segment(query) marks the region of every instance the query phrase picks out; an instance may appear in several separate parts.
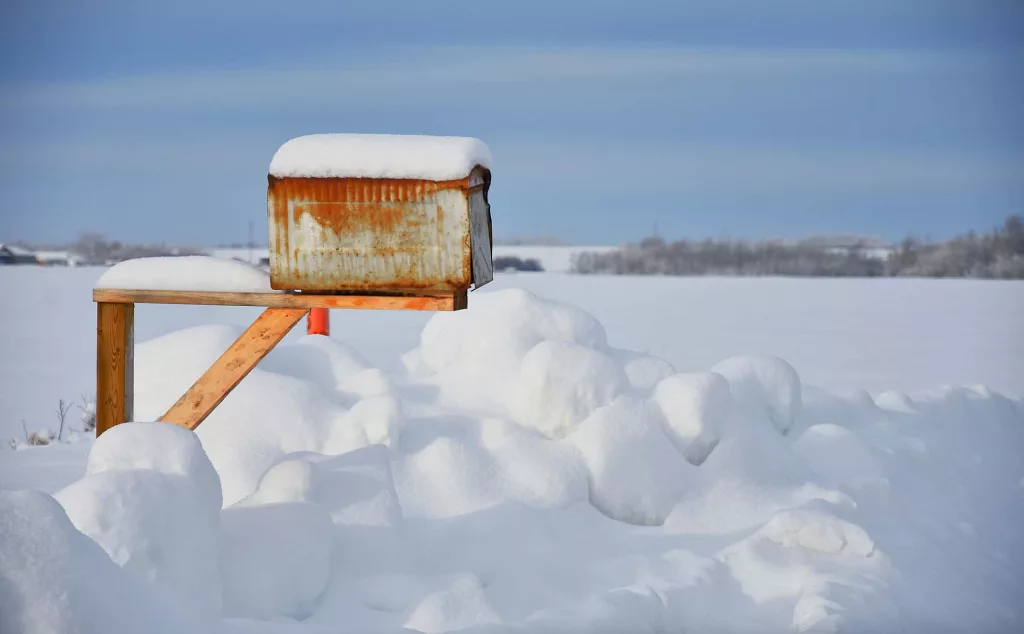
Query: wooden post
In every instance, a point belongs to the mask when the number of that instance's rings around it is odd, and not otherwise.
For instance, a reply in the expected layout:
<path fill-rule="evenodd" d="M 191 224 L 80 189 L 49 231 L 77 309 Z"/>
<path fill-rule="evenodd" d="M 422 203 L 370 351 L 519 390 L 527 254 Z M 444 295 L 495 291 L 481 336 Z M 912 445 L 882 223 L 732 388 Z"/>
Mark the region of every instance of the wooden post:
<path fill-rule="evenodd" d="M 133 416 L 134 340 L 134 303 L 111 303 L 99 302 L 97 306 L 97 371 L 96 394 L 96 436 L 114 426 L 131 420 Z"/>
<path fill-rule="evenodd" d="M 267 308 L 257 319 L 159 420 L 175 424 L 194 430 L 213 410 L 308 312 L 307 308 Z"/>

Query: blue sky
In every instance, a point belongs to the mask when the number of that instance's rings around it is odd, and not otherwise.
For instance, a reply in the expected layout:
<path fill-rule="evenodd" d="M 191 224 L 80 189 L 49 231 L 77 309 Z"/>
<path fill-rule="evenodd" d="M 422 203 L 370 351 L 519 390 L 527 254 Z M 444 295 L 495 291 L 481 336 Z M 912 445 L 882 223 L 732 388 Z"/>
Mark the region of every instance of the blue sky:
<path fill-rule="evenodd" d="M 937 238 L 999 224 L 1006 215 L 1024 212 L 1024 4 L 1016 0 L 759 0 L 483 3 L 479 2 L 181 2 L 8 0 L 0 10 L 0 240 L 62 241 L 92 230 L 123 240 L 202 244 L 245 240 L 249 221 L 264 235 L 266 170 L 275 149 L 293 135 L 333 131 L 471 135 L 485 139 L 495 156 L 492 206 L 498 236 L 552 234 L 575 243 L 617 243 L 649 235 L 656 224 L 664 237 L 788 237 L 845 231 L 894 239 L 909 233 Z"/>

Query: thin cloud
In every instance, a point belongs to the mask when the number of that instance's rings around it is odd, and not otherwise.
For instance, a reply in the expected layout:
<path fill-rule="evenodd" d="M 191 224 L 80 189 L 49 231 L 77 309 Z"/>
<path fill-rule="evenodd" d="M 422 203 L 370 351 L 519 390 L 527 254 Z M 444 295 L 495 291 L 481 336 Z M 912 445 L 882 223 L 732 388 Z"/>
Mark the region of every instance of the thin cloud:
<path fill-rule="evenodd" d="M 830 191 L 898 189 L 944 191 L 982 187 L 1024 186 L 1024 157 L 1001 154 L 974 154 L 950 151 L 913 151 L 894 149 L 877 149 L 797 147 L 728 146 L 686 144 L 656 147 L 627 143 L 605 144 L 547 142 L 543 140 L 518 141 L 503 145 L 494 144 L 496 158 L 506 167 L 504 177 L 534 184 L 549 183 L 556 173 L 560 182 L 586 182 L 589 187 L 601 188 L 601 183 L 610 183 L 609 187 L 621 187 L 622 180 L 668 184 L 678 190 L 751 192 L 793 190 Z"/>
<path fill-rule="evenodd" d="M 911 73 L 934 70 L 957 71 L 1000 62 L 992 55 L 884 50 L 691 49 L 499 48 L 452 48 L 415 52 L 383 62 L 356 64 L 340 59 L 337 63 L 285 68 L 261 68 L 64 83 L 0 86 L 0 108 L 189 108 L 260 105 L 265 106 L 395 103 L 409 100 L 412 90 L 417 100 L 435 103 L 462 99 L 457 90 L 490 85 L 542 84 L 550 82 L 646 81 L 686 77 L 739 78 L 746 76 L 796 77 L 850 73 Z"/>
<path fill-rule="evenodd" d="M 556 181 L 587 183 L 588 189 L 621 189 L 623 181 L 654 182 L 671 185 L 672 190 L 698 192 L 745 192 L 882 190 L 951 191 L 984 187 L 1024 187 L 1024 158 L 1010 155 L 880 149 L 875 150 L 792 147 L 689 145 L 655 146 L 626 142 L 595 143 L 541 139 L 498 139 L 491 140 L 496 161 L 495 174 L 502 187 L 544 188 Z M 149 140 L 50 142 L 24 146 L 8 145 L 0 154 L 0 166 L 45 170 L 178 173 L 231 170 L 263 174 L 276 148 L 276 143 L 257 140 L 206 139 L 201 141 Z"/>

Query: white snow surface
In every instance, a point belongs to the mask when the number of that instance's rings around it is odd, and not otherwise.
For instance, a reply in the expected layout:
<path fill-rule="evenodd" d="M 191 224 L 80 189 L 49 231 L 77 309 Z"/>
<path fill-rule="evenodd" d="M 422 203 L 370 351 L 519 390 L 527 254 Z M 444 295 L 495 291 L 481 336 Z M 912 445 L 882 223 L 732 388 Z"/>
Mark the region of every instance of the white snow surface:
<path fill-rule="evenodd" d="M 118 263 L 103 273 L 94 286 L 98 289 L 139 290 L 219 291 L 232 292 L 276 292 L 271 289 L 269 275 L 261 269 L 242 262 L 206 256 L 169 256 L 132 259 Z"/>
<path fill-rule="evenodd" d="M 388 365 L 374 360 L 373 340 L 293 336 L 273 351 L 194 433 L 161 423 L 129 423 L 94 441 L 0 453 L 0 631 L 441 632 L 689 632 L 1020 631 L 1024 625 L 1024 533 L 1024 403 L 981 386 L 917 390 L 826 390 L 815 386 L 767 346 L 698 368 L 610 345 L 623 337 L 585 310 L 514 288 L 472 295 L 469 311 L 421 316 L 414 323 L 375 313 L 382 329 L 426 321 L 410 353 Z M 175 330 L 136 345 L 135 418 L 154 420 L 223 352 L 242 327 L 215 323 Z M 166 326 L 178 307 L 150 307 L 149 317 Z M 45 493 L 9 491 L 22 486 L 56 492 L 56 501 Z M 686 336 L 683 330 L 662 329 L 661 337 Z"/>
<path fill-rule="evenodd" d="M 466 178 L 477 165 L 490 169 L 492 160 L 490 149 L 476 138 L 410 135 L 368 134 L 314 134 L 291 139 L 279 148 L 271 161 L 269 172 L 273 177 L 336 178 L 367 178 L 420 179 L 438 181 Z"/>

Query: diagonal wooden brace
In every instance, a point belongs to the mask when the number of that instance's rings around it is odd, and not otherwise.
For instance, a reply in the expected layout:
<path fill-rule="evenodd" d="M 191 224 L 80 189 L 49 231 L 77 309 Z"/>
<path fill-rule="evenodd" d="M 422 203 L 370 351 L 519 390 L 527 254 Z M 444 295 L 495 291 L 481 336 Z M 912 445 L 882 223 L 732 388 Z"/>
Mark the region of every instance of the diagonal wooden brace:
<path fill-rule="evenodd" d="M 267 308 L 256 320 L 159 420 L 176 424 L 193 430 L 206 419 L 214 409 L 287 334 L 308 312 L 308 308 Z"/>

